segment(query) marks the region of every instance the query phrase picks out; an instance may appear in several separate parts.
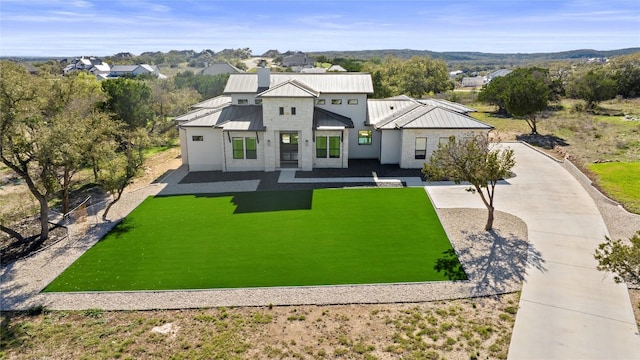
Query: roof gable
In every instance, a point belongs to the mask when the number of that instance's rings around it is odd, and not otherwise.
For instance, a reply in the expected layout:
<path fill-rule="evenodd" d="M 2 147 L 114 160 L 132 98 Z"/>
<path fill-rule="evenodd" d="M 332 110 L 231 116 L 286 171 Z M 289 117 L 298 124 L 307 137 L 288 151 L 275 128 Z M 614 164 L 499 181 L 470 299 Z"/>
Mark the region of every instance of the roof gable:
<path fill-rule="evenodd" d="M 311 97 L 316 97 L 320 94 L 318 92 L 304 85 L 297 81 L 292 79 L 285 82 L 272 87 L 258 95 L 260 97 L 295 97 L 299 98 L 304 97 L 308 98 Z"/>

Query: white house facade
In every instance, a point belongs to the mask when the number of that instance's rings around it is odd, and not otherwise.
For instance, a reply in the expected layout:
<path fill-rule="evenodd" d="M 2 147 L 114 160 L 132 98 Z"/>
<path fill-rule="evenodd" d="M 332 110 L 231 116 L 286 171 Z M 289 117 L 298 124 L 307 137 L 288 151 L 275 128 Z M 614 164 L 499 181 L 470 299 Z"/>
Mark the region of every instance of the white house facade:
<path fill-rule="evenodd" d="M 350 159 L 377 159 L 384 164 L 397 164 L 402 168 L 420 168 L 441 140 L 454 136 L 462 138 L 486 134 L 493 128 L 468 116 L 469 108 L 441 100 L 415 100 L 404 96 L 379 100 L 369 100 L 367 96 L 374 92 L 370 75 L 362 73 L 331 73 L 315 74 L 293 73 L 271 73 L 268 68 L 258 68 L 258 72 L 231 74 L 224 91 L 224 95 L 194 105 L 191 112 L 175 118 L 179 129 L 183 163 L 188 165 L 190 171 L 272 171 L 282 168 L 294 168 L 305 171 L 317 168 L 348 168 Z"/>

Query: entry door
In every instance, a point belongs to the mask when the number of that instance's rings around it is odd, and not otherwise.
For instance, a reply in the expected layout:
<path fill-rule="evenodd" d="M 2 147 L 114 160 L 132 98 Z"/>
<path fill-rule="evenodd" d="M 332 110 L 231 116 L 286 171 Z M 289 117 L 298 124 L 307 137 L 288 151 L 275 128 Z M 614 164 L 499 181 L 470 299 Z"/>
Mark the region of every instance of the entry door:
<path fill-rule="evenodd" d="M 298 133 L 280 133 L 280 158 L 282 167 L 298 167 Z"/>

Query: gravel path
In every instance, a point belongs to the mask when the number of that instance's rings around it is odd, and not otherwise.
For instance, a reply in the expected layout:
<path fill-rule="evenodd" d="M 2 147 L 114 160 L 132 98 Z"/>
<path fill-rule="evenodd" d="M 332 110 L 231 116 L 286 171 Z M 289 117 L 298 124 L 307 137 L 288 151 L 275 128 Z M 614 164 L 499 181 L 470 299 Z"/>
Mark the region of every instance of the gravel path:
<path fill-rule="evenodd" d="M 84 222 L 70 225 L 68 238 L 46 250 L 25 259 L 3 266 L 0 271 L 0 310 L 23 310 L 40 304 L 52 309 L 76 309 L 99 308 L 107 310 L 132 310 L 190 308 L 221 306 L 260 306 L 269 305 L 338 304 L 418 302 L 482 296 L 520 291 L 528 254 L 527 229 L 525 222 L 512 215 L 496 212 L 495 231 L 483 232 L 486 210 L 478 209 L 439 209 L 438 215 L 470 280 L 423 283 L 339 286 L 296 287 L 234 289 L 179 291 L 115 292 L 101 293 L 38 293 L 51 281 L 79 257 L 148 196 L 197 193 L 208 193 L 307 188 L 315 184 L 301 183 L 282 184 L 277 182 L 277 175 L 263 173 L 263 179 L 249 178 L 239 179 L 229 178 L 211 179 L 212 174 L 187 174 L 184 168 L 180 168 L 154 184 L 128 193 L 111 209 L 108 222 L 101 221 L 98 213 Z M 597 204 L 613 238 L 624 237 L 640 228 L 640 216 L 626 212 L 585 183 Z M 324 183 L 314 187 L 334 187 L 340 184 Z M 366 184 L 346 184 L 353 187 Z"/>

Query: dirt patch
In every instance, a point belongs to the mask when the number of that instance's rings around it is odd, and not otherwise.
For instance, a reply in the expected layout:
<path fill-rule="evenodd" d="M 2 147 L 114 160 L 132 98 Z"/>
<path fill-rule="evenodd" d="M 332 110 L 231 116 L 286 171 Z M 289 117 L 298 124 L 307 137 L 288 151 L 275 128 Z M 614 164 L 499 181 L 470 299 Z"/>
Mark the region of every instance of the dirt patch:
<path fill-rule="evenodd" d="M 48 238 L 43 241 L 40 240 L 40 223 L 38 218 L 28 218 L 11 227 L 24 236 L 24 239 L 19 239 L 10 236 L 6 233 L 0 231 L 0 257 L 3 265 L 10 263 L 21 258 L 27 257 L 32 253 L 48 247 L 67 237 L 68 233 L 67 229 L 61 226 L 50 225 Z"/>
<path fill-rule="evenodd" d="M 431 359 L 506 359 L 518 301 L 518 293 L 503 296 L 450 301 L 409 304 L 313 306 L 242 308 L 228 308 L 132 312 L 123 311 L 113 312 L 98 310 L 44 312 L 36 315 L 20 314 L 5 314 L 2 325 L 3 345 L 6 357 L 15 359 L 44 358 L 56 353 L 57 359 L 96 358 L 128 358 L 145 359 L 178 357 L 182 358 L 295 359 L 396 359 L 400 358 Z"/>

